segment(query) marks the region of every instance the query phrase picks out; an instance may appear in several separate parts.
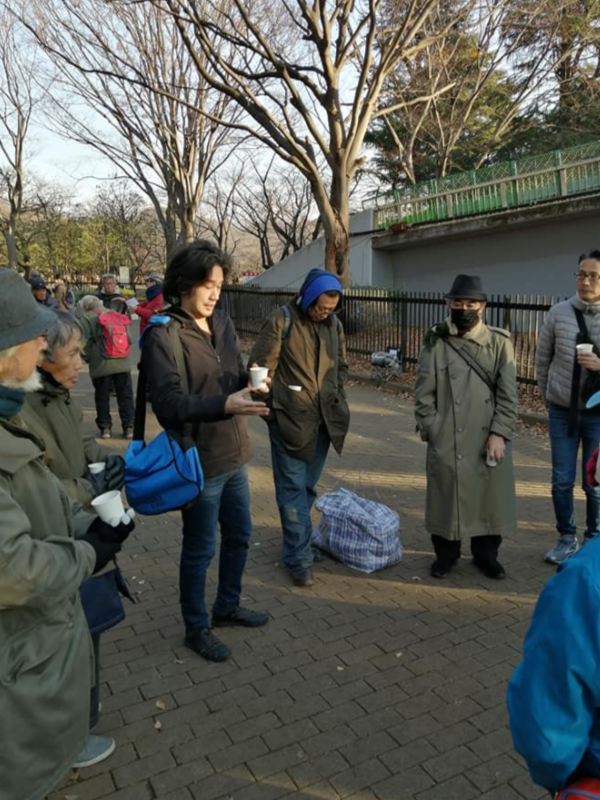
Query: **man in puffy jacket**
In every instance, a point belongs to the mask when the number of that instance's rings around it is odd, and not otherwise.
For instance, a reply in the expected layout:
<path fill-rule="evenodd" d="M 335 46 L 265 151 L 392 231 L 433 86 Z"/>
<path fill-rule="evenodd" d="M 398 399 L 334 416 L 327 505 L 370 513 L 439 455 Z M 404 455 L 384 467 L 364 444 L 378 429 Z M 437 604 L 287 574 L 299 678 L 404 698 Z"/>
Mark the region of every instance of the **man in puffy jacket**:
<path fill-rule="evenodd" d="M 104 567 L 120 549 L 132 526 L 109 527 L 69 498 L 58 479 L 46 469 L 41 441 L 25 427 L 20 416 L 26 392 L 39 389 L 40 383 L 35 367 L 45 347 L 45 332 L 56 319 L 55 313 L 36 303 L 29 288 L 13 270 L 0 269 L 0 521 L 0 737 L 0 783 L 2 800 L 39 800 L 49 793 L 71 766 L 100 762 L 115 747 L 111 739 L 96 743 L 94 760 L 79 760 L 88 736 L 89 703 L 93 661 L 91 642 L 77 589 L 84 580 Z"/>
<path fill-rule="evenodd" d="M 296 297 L 290 304 L 275 311 L 261 329 L 248 363 L 268 368 L 272 378 L 272 415 L 268 418 L 274 481 L 283 534 L 283 561 L 290 571 L 292 582 L 299 586 L 311 586 L 314 582 L 311 566 L 314 556 L 310 545 L 312 533 L 310 512 L 316 497 L 316 487 L 324 467 L 330 444 L 340 453 L 348 430 L 350 414 L 344 387 L 348 370 L 343 327 L 335 314 L 342 297 L 342 287 L 337 277 L 330 272 L 313 268 L 306 277 Z"/>
<path fill-rule="evenodd" d="M 534 782 L 556 793 L 574 779 L 581 777 L 600 778 L 600 581 L 600 537 L 596 537 L 585 549 L 561 565 L 556 575 L 547 584 L 539 598 L 525 641 L 523 659 L 514 672 L 508 688 L 508 706 L 511 730 L 516 750 L 525 758 Z"/>
<path fill-rule="evenodd" d="M 552 464 L 552 498 L 559 537 L 555 546 L 546 553 L 545 560 L 558 565 L 579 549 L 574 512 L 573 490 L 576 477 L 579 446 L 582 445 L 582 473 L 585 474 L 585 466 L 600 440 L 600 410 L 585 410 L 585 390 L 590 374 L 600 372 L 600 250 L 592 250 L 588 256 L 580 256 L 576 274 L 576 294 L 568 300 L 558 303 L 549 310 L 536 349 L 536 373 L 541 394 L 548 408 Z M 586 511 L 584 543 L 594 537 L 600 529 L 600 487 L 591 487 L 584 479 L 582 487 L 586 495 Z M 577 344 L 586 340 L 595 347 L 592 353 L 578 353 Z M 580 311 L 585 334 L 581 332 L 577 316 Z"/>

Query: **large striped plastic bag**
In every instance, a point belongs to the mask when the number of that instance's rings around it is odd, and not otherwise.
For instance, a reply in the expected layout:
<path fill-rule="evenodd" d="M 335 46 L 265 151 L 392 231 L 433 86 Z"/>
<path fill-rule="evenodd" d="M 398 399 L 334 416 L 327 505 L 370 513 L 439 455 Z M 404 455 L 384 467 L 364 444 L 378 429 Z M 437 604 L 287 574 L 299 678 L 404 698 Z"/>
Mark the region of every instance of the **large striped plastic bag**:
<path fill-rule="evenodd" d="M 335 491 L 323 494 L 316 502 L 317 509 L 322 512 L 322 516 L 313 531 L 312 544 L 348 566 L 361 572 L 370 573 L 399 562 L 403 554 L 399 536 L 400 520 L 398 513 L 383 504 L 368 500 L 348 490 L 341 488 Z"/>

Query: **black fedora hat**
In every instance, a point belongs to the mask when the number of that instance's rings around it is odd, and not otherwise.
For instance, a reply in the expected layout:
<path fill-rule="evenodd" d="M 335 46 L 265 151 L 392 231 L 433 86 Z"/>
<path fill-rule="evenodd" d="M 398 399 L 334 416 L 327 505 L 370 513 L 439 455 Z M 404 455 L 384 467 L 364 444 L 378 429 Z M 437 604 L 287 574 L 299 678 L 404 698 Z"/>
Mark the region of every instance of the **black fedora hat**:
<path fill-rule="evenodd" d="M 478 276 L 459 274 L 456 277 L 449 292 L 445 296 L 446 299 L 458 299 L 473 300 L 483 302 L 487 302 L 487 296 L 483 291 L 481 280 Z"/>

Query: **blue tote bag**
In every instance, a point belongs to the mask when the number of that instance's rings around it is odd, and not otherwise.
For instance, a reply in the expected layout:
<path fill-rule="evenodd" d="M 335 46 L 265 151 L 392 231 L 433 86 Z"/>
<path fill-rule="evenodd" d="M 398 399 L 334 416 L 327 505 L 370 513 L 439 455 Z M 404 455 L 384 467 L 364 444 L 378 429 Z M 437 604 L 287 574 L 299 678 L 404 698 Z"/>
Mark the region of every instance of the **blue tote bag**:
<path fill-rule="evenodd" d="M 140 368 L 135 410 L 134 437 L 124 456 L 126 468 L 125 489 L 128 503 L 137 512 L 147 515 L 156 515 L 187 507 L 197 499 L 203 488 L 204 480 L 198 450 L 192 437 L 193 427 L 185 424 L 183 434 L 164 430 L 147 445 L 145 441 L 146 403 L 146 378 L 144 370 Z M 148 328 L 154 323 L 168 325 L 169 337 L 180 376 L 183 393 L 189 393 L 189 388 L 182 349 L 176 322 L 170 317 L 151 318 Z"/>

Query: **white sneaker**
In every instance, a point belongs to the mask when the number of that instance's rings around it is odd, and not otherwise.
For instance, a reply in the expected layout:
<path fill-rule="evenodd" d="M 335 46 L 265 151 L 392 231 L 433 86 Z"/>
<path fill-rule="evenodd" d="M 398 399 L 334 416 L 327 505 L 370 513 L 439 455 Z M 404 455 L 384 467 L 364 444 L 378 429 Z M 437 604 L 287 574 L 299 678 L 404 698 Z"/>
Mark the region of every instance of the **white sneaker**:
<path fill-rule="evenodd" d="M 116 745 L 114 739 L 107 737 L 89 735 L 84 746 L 72 768 L 82 768 L 91 766 L 101 762 L 107 758 L 114 752 Z"/>
<path fill-rule="evenodd" d="M 556 545 L 546 553 L 544 561 L 555 564 L 561 564 L 580 549 L 576 536 L 568 535 L 564 535 L 559 537 Z"/>

